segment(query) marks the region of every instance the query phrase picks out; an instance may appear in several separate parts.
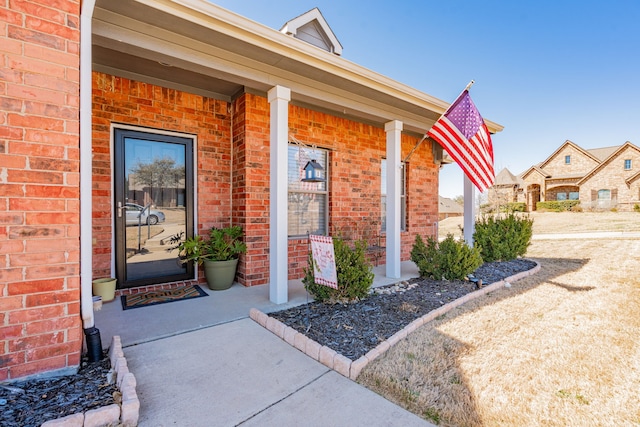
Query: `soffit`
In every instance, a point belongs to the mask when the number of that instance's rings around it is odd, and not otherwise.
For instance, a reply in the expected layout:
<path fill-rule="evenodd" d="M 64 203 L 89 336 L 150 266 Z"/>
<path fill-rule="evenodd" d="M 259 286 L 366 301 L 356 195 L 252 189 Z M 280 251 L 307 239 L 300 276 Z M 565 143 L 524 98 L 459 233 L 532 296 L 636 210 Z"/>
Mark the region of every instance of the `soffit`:
<path fill-rule="evenodd" d="M 98 0 L 93 21 L 94 69 L 227 100 L 242 91 L 264 94 L 275 85 L 282 85 L 290 88 L 293 103 L 329 111 L 341 117 L 374 123 L 381 126 L 389 120 L 401 120 L 406 131 L 424 133 L 447 107 L 447 103 L 359 66 L 347 60 L 201 0 Z M 491 132 L 502 131 L 502 126 L 486 120 Z"/>

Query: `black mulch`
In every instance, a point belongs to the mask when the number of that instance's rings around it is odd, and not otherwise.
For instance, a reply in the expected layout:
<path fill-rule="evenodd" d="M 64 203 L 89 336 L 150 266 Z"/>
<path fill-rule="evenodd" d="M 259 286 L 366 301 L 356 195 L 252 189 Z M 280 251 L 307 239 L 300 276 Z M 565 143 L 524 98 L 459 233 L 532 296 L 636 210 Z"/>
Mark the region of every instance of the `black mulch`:
<path fill-rule="evenodd" d="M 82 365 L 77 374 L 60 377 L 19 382 L 8 384 L 0 384 L 0 427 L 36 427 L 47 421 L 105 406 L 115 403 L 115 399 L 119 393 L 115 384 L 107 384 L 107 374 L 110 369 L 110 360 L 106 357 L 101 361 L 89 365 L 86 359 L 82 361 Z"/>
<path fill-rule="evenodd" d="M 390 286 L 379 288 L 367 298 L 358 302 L 342 304 L 328 304 L 315 302 L 273 313 L 269 315 L 319 343 L 330 348 L 352 360 L 356 360 L 416 319 L 434 310 L 447 303 L 476 290 L 475 284 L 467 281 L 439 281 L 427 279 L 413 279 L 400 286 Z M 497 282 L 520 272 L 532 269 L 536 264 L 532 261 L 524 259 L 517 259 L 513 261 L 486 263 L 474 272 L 474 276 L 485 284 Z"/>

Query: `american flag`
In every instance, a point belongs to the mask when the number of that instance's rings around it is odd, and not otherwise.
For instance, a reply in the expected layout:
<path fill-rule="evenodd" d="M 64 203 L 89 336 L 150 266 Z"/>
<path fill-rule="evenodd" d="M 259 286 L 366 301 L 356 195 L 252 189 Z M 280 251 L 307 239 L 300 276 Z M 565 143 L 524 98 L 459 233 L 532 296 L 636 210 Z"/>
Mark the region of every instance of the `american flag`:
<path fill-rule="evenodd" d="M 492 186 L 495 181 L 493 150 L 490 134 L 482 118 L 469 95 L 468 90 L 464 91 L 433 126 L 426 135 L 437 141 L 460 166 L 465 174 L 477 188 L 481 192 Z"/>

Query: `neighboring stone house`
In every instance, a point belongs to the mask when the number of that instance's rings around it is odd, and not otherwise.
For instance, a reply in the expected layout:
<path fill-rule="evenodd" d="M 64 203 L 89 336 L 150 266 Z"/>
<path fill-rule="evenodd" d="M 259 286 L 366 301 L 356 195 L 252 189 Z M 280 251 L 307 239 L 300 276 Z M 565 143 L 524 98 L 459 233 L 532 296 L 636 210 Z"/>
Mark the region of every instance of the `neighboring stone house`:
<path fill-rule="evenodd" d="M 520 201 L 522 197 L 523 191 L 524 181 L 520 178 L 512 174 L 507 168 L 503 168 L 496 176 L 494 185 L 488 190 L 488 202 L 493 210 L 497 210 L 501 206 Z"/>
<path fill-rule="evenodd" d="M 400 278 L 400 261 L 407 260 L 416 235 L 433 235 L 438 219 L 438 173 L 442 150 L 433 143 L 422 144 L 404 166 L 402 161 L 449 104 L 341 58 L 342 47 L 317 8 L 287 23 L 280 33 L 205 1 L 59 0 L 51 3 L 27 0 L 0 5 L 0 210 L 0 250 L 4 262 L 0 271 L 0 382 L 47 372 L 66 373 L 78 369 L 84 335 L 94 327 L 91 287 L 93 278 L 109 276 L 118 278 L 118 294 L 203 281 L 203 273 L 193 266 L 180 267 L 175 253 L 164 250 L 170 238 L 205 233 L 211 226 L 242 225 L 248 252 L 241 258 L 237 279 L 244 286 L 266 285 L 273 303 L 288 301 L 287 279 L 301 278 L 307 259 L 307 232 L 326 234 L 347 230 L 355 237 L 375 235 L 385 249 L 386 276 Z M 126 225 L 127 210 L 132 202 L 162 212 L 166 218 L 161 224 Z M 301 182 L 304 165 L 314 159 L 324 168 L 326 182 Z M 501 125 L 486 121 L 491 132 L 501 131 Z"/>
<path fill-rule="evenodd" d="M 571 200 L 579 200 L 581 208 L 587 210 L 617 209 L 623 211 L 632 211 L 636 205 L 640 205 L 640 148 L 630 142 L 617 146 L 592 149 L 584 149 L 568 140 L 544 161 L 525 170 L 519 177 L 523 182 L 518 184 L 518 194 L 517 201 L 526 202 L 528 212 L 536 210 L 536 203 L 540 201 Z"/>

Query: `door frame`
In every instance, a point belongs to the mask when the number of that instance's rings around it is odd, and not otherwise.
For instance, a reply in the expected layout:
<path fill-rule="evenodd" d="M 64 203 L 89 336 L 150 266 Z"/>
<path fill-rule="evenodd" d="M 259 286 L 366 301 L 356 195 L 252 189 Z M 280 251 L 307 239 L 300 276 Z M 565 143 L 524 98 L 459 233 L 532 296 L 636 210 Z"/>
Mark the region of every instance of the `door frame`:
<path fill-rule="evenodd" d="M 186 234 L 185 238 L 192 237 L 195 233 L 198 224 L 197 193 L 197 167 L 198 139 L 196 134 L 192 134 L 181 132 L 150 128 L 119 123 L 111 123 L 110 128 L 110 158 L 112 159 L 110 188 L 112 189 L 111 202 L 111 224 L 112 228 L 111 233 L 111 265 L 112 277 L 118 277 L 117 264 L 116 229 L 117 204 L 115 187 L 117 168 L 115 131 L 131 131 L 157 135 L 192 139 L 191 153 L 186 153 L 185 164 L 190 154 L 192 161 L 191 174 L 187 175 L 187 182 L 185 185 L 187 202 L 188 206 L 191 199 L 192 212 L 191 215 L 192 219 L 191 223 L 187 215 Z M 192 266 L 190 262 L 187 268 L 187 278 L 175 280 L 170 280 L 160 283 L 169 283 L 182 280 L 196 280 L 197 276 L 197 266 Z M 134 282 L 133 286 L 122 287 L 120 281 L 118 281 L 118 289 L 149 285 L 153 285 L 150 283 L 141 283 L 146 281 L 144 280 Z"/>

